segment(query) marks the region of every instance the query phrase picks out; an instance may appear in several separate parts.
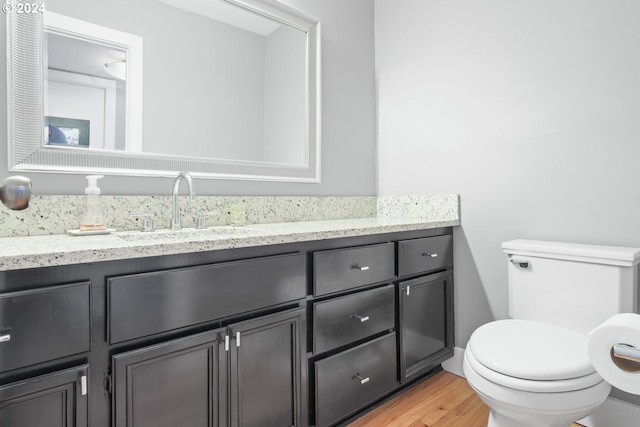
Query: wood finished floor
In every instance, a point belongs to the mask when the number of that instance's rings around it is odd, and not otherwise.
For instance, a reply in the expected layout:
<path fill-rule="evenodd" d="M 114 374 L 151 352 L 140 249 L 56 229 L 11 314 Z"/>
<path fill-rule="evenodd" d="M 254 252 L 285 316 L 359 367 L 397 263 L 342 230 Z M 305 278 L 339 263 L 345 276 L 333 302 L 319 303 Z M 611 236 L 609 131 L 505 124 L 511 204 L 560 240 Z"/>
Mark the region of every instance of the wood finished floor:
<path fill-rule="evenodd" d="M 489 409 L 477 396 L 468 384 L 465 379 L 444 371 L 418 384 L 348 425 L 348 427 L 487 427 Z M 575 422 L 571 427 L 581 427 Z"/>

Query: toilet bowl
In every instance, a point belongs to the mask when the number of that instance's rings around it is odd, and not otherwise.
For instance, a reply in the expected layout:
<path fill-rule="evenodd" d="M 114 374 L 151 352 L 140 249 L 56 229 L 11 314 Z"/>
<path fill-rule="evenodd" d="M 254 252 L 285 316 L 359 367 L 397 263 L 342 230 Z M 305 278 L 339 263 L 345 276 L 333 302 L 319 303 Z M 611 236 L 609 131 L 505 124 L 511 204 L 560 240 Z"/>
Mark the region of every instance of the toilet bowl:
<path fill-rule="evenodd" d="M 468 382 L 480 397 L 491 409 L 488 427 L 569 427 L 571 423 L 588 415 L 606 399 L 611 388 L 594 370 L 586 354 L 587 337 L 573 331 L 528 321 L 509 319 L 490 323 L 481 327 L 473 334 L 465 352 L 463 369 Z"/>
<path fill-rule="evenodd" d="M 568 427 L 574 422 L 587 416 L 607 398 L 611 388 L 594 369 L 587 353 L 587 333 L 615 314 L 636 311 L 638 272 L 637 266 L 640 261 L 640 249 L 526 240 L 515 240 L 503 243 L 502 247 L 509 257 L 508 272 L 509 309 L 510 319 L 494 321 L 481 326 L 472 334 L 465 350 L 463 370 L 469 384 L 490 408 L 488 427 Z"/>

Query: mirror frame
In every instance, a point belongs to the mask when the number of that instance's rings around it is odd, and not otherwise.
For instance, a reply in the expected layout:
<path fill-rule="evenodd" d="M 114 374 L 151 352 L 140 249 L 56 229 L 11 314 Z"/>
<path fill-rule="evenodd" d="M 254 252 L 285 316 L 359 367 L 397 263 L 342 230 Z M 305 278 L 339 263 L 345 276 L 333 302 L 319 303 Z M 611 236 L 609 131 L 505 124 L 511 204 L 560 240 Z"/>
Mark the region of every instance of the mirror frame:
<path fill-rule="evenodd" d="M 320 79 L 321 63 L 320 47 L 321 37 L 320 21 L 293 8 L 273 0 L 222 0 L 229 3 L 283 23 L 306 33 L 306 155 L 305 164 L 298 165 L 263 162 L 139 153 L 133 153 L 43 146 L 44 128 L 44 63 L 43 59 L 44 29 L 42 13 L 25 14 L 7 13 L 7 62 L 8 166 L 10 171 L 47 172 L 142 176 L 174 176 L 181 171 L 188 171 L 195 177 L 221 179 L 319 183 L 321 164 L 321 83 Z M 23 0 L 11 0 L 12 5 L 28 2 Z"/>

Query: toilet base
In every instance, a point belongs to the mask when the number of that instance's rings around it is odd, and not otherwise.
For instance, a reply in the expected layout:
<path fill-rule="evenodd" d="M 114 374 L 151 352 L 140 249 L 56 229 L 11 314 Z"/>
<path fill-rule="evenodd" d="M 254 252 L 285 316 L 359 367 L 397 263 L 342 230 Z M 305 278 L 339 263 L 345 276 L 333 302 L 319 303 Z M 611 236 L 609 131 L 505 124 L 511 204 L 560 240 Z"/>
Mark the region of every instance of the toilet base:
<path fill-rule="evenodd" d="M 520 419 L 516 420 L 508 417 L 504 415 L 500 414 L 493 410 L 491 410 L 489 416 L 487 427 L 570 427 L 572 423 L 566 424 L 568 423 L 553 424 L 545 423 L 538 420 L 531 420 L 530 423 L 525 420 Z"/>

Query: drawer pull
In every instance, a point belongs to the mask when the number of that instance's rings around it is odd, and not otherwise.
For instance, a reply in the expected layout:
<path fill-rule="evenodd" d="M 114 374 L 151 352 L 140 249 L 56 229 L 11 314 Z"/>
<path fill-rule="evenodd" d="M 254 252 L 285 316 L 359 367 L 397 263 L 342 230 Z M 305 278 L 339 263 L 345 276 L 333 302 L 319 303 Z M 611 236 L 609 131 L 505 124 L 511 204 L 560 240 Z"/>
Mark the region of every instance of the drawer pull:
<path fill-rule="evenodd" d="M 424 252 L 426 253 L 422 253 L 422 256 L 433 258 L 438 257 L 438 254 L 436 253 L 430 253 Z"/>
<path fill-rule="evenodd" d="M 88 390 L 87 389 L 87 377 L 86 375 L 82 375 L 80 379 L 81 387 L 81 395 L 83 396 L 87 395 Z"/>
<path fill-rule="evenodd" d="M 351 316 L 353 317 L 352 318 L 358 319 L 361 323 L 365 322 L 371 319 L 370 318 L 369 316 L 362 316 L 355 314 Z"/>
<path fill-rule="evenodd" d="M 354 265 L 352 268 L 362 271 L 366 271 L 370 269 L 370 267 L 368 266 L 364 266 Z"/>
<path fill-rule="evenodd" d="M 10 341 L 11 337 L 11 335 L 10 334 L 6 334 L 4 335 L 0 335 L 0 343 L 2 342 L 6 342 Z"/>
<path fill-rule="evenodd" d="M 355 374 L 354 378 L 359 379 L 361 384 L 365 384 L 370 381 L 370 378 L 368 377 L 362 377 L 361 375 L 357 374 Z"/>

